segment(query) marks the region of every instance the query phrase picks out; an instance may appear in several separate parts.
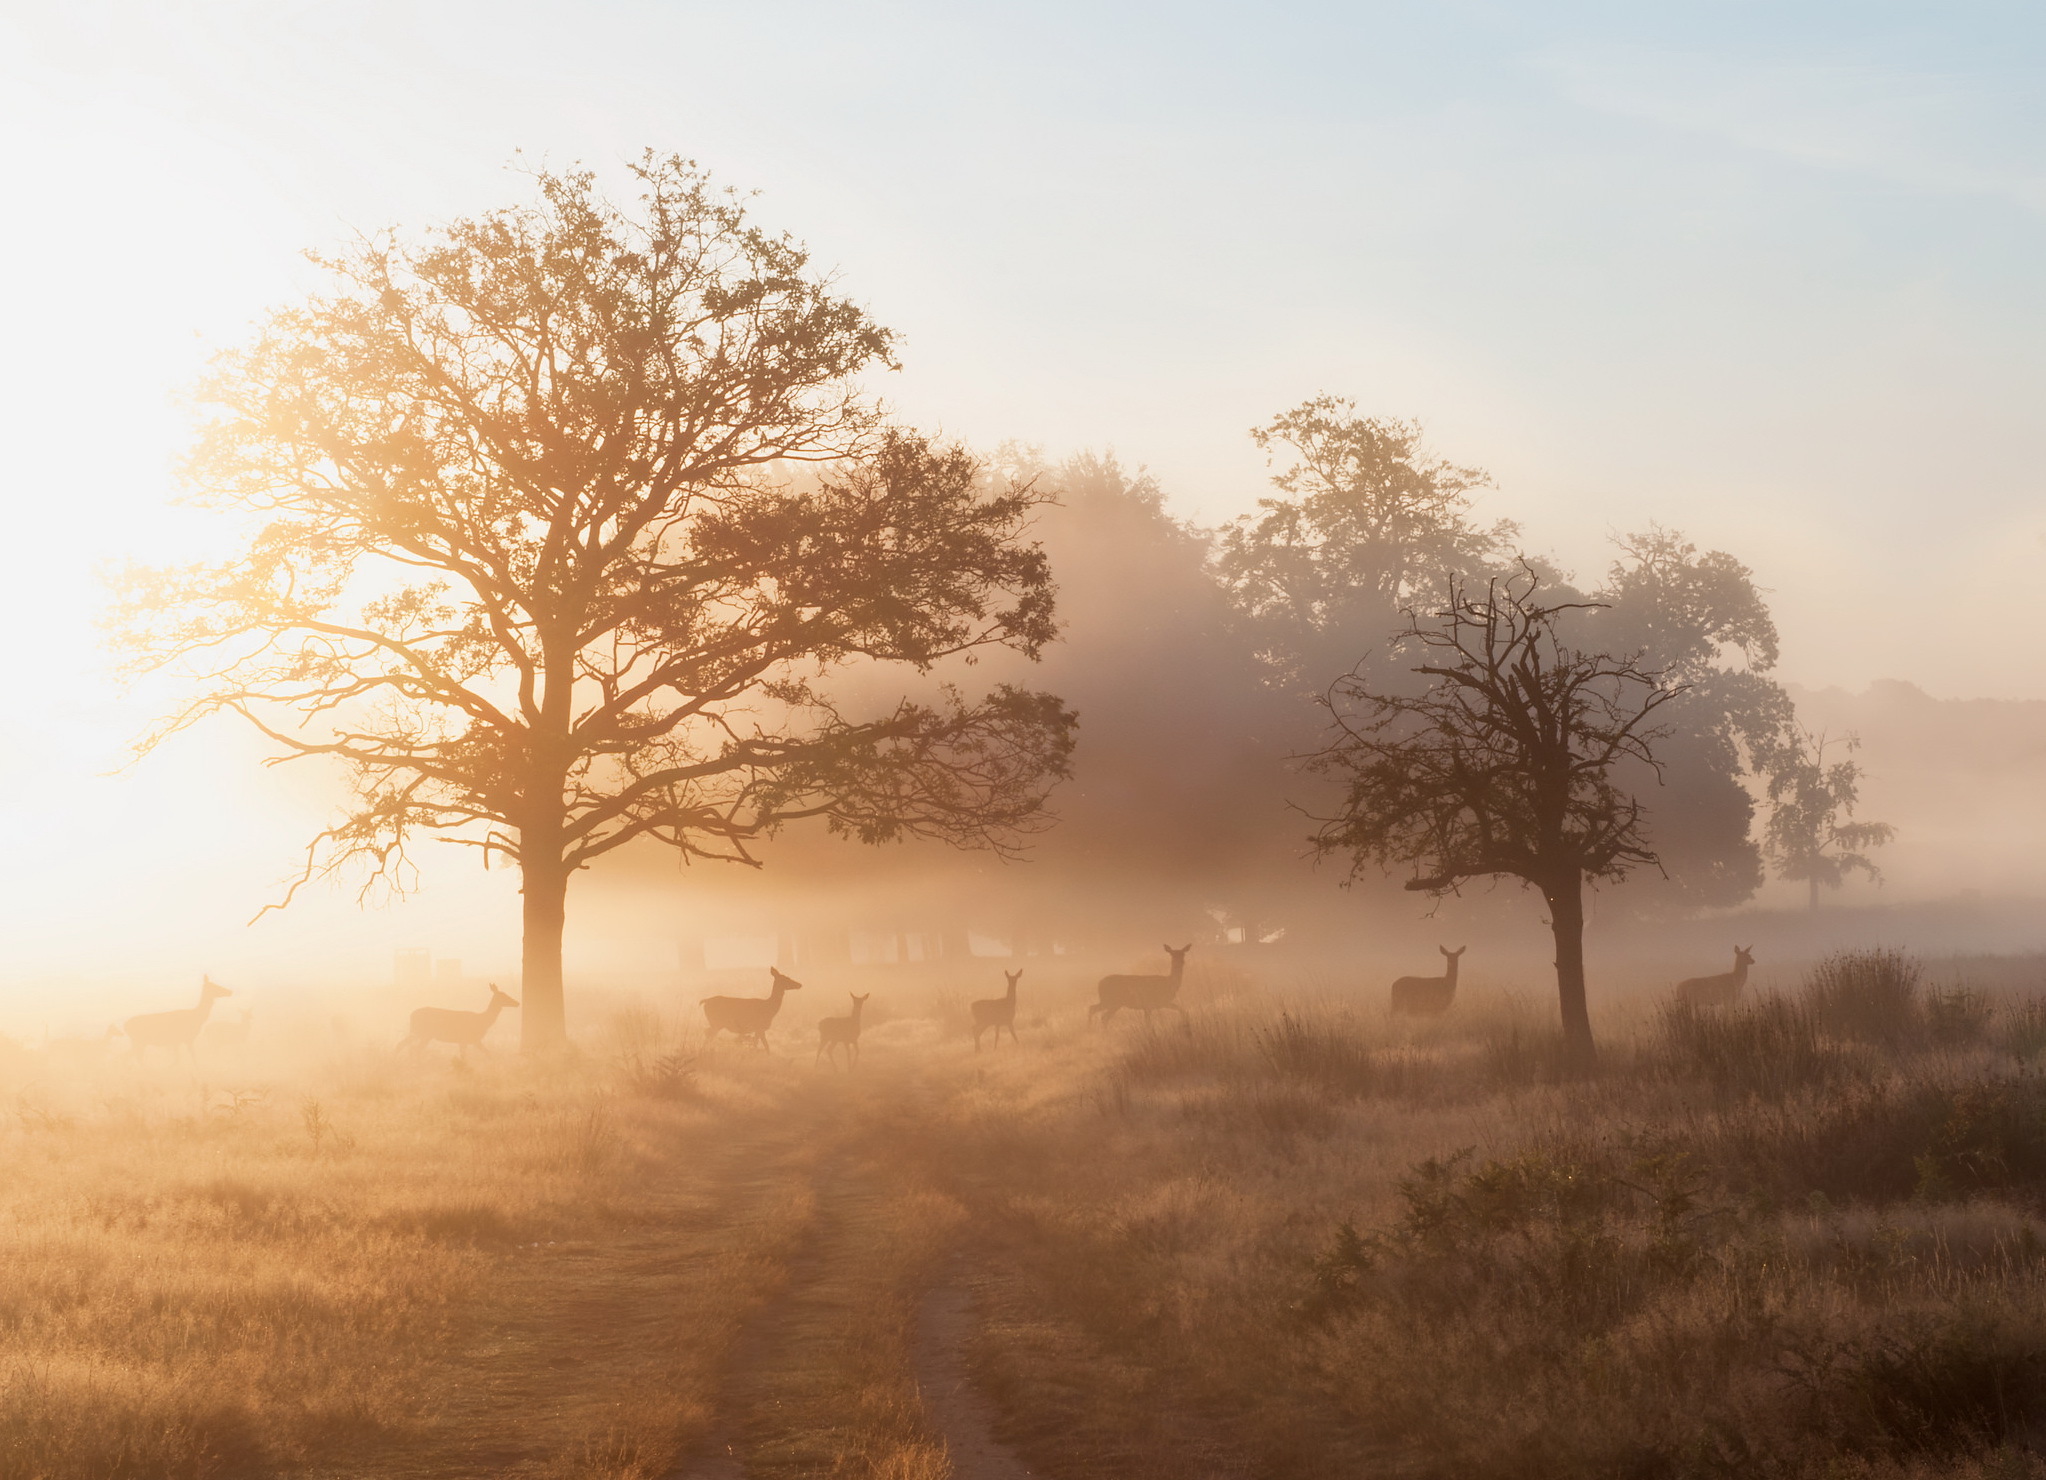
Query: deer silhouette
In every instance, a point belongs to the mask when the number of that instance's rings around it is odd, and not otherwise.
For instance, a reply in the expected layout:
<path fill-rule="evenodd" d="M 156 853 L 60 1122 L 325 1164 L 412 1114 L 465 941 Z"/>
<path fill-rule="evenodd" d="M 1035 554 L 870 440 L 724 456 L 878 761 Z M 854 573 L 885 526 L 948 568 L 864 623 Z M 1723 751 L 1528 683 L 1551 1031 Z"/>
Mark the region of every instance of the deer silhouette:
<path fill-rule="evenodd" d="M 170 1051 L 174 1057 L 177 1050 L 183 1049 L 189 1061 L 193 1058 L 193 1044 L 207 1020 L 215 1000 L 233 995 L 230 990 L 212 982 L 210 977 L 203 976 L 198 1004 L 194 1008 L 140 1015 L 127 1020 L 122 1026 L 140 1059 L 149 1048 L 159 1047 Z"/>
<path fill-rule="evenodd" d="M 980 1052 L 983 1035 L 990 1030 L 994 1031 L 997 1047 L 1003 1029 L 1007 1030 L 1014 1043 L 1016 1039 L 1014 1024 L 1017 1001 L 1017 987 L 1023 972 L 1019 970 L 1015 972 L 1004 972 L 1006 983 L 1005 996 L 998 998 L 977 1000 L 971 1003 L 975 1051 Z"/>
<path fill-rule="evenodd" d="M 1190 943 L 1180 948 L 1163 947 L 1172 963 L 1169 975 L 1112 975 L 1102 978 L 1098 985 L 1099 1000 L 1089 1008 L 1089 1021 L 1106 1023 L 1118 1012 L 1126 1008 L 1143 1012 L 1148 1027 L 1154 1011 L 1173 1010 L 1186 1022 L 1188 1016 L 1175 1000 L 1182 983 L 1185 957 L 1191 949 Z"/>
<path fill-rule="evenodd" d="M 721 1032 L 730 1031 L 742 1042 L 751 1040 L 764 1050 L 768 1048 L 766 1033 L 780 1009 L 786 991 L 801 989 L 802 984 L 771 967 L 772 984 L 770 994 L 764 999 L 713 996 L 700 999 L 709 1027 L 706 1046 Z"/>
<path fill-rule="evenodd" d="M 1438 946 L 1438 950 L 1448 962 L 1445 974 L 1439 977 L 1407 976 L 1397 979 L 1391 986 L 1390 1011 L 1396 1015 L 1435 1016 L 1446 1013 L 1453 1002 L 1458 983 L 1460 958 L 1468 947 L 1459 948 L 1454 951 Z"/>
<path fill-rule="evenodd" d="M 432 1042 L 445 1042 L 457 1045 L 459 1058 L 465 1059 L 468 1047 L 484 1048 L 483 1039 L 502 1010 L 507 1007 L 517 1008 L 520 1003 L 500 991 L 493 982 L 489 985 L 490 999 L 485 1009 L 476 1012 L 429 1007 L 417 1009 L 411 1014 L 409 1035 L 399 1045 L 400 1049 L 412 1048 L 423 1049 Z"/>
<path fill-rule="evenodd" d="M 1723 974 L 1687 979 L 1677 984 L 1676 995 L 1680 1002 L 1696 1007 L 1730 1005 L 1737 1001 L 1745 985 L 1749 967 L 1753 965 L 1752 948 L 1736 946 L 1733 971 Z"/>
<path fill-rule="evenodd" d="M 817 1053 L 818 1061 L 828 1057 L 835 1063 L 838 1050 L 846 1049 L 848 1070 L 858 1059 L 863 1006 L 871 994 L 849 994 L 853 1006 L 849 1016 L 824 1018 L 818 1022 L 819 1042 Z"/>

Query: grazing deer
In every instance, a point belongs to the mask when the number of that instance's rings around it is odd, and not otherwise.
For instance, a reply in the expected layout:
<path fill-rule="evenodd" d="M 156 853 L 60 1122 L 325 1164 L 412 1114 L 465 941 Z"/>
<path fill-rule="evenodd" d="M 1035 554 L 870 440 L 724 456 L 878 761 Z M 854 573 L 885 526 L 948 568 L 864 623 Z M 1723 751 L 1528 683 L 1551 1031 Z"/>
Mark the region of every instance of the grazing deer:
<path fill-rule="evenodd" d="M 1749 967 L 1755 963 L 1749 947 L 1735 946 L 1734 970 L 1728 973 L 1684 980 L 1677 985 L 1676 994 L 1679 1001 L 1694 1007 L 1730 1005 L 1737 1001 L 1745 985 Z"/>
<path fill-rule="evenodd" d="M 189 1061 L 193 1056 L 193 1044 L 209 1016 L 215 999 L 231 996 L 231 991 L 212 982 L 210 977 L 202 976 L 202 986 L 198 1004 L 195 1008 L 140 1015 L 129 1019 L 122 1025 L 139 1060 L 150 1047 L 162 1047 L 174 1055 L 178 1049 L 183 1049 Z"/>
<path fill-rule="evenodd" d="M 489 985 L 490 999 L 485 1009 L 476 1012 L 430 1007 L 417 1009 L 411 1014 L 409 1035 L 397 1047 L 423 1049 L 434 1041 L 457 1045 L 459 1058 L 465 1060 L 468 1047 L 484 1048 L 483 1039 L 502 1010 L 507 1007 L 518 1008 L 519 1002 L 500 991 L 493 982 Z"/>
<path fill-rule="evenodd" d="M 768 1048 L 766 1033 L 778 1013 L 785 991 L 801 989 L 802 984 L 771 967 L 772 985 L 769 996 L 763 999 L 711 996 L 700 1000 L 709 1025 L 706 1046 L 722 1031 L 730 1031 L 742 1042 L 753 1040 L 764 1050 Z"/>
<path fill-rule="evenodd" d="M 1460 959 L 1468 947 L 1452 950 L 1438 946 L 1438 951 L 1447 959 L 1446 973 L 1441 977 L 1407 976 L 1399 978 L 1391 985 L 1390 1012 L 1395 1015 L 1436 1016 L 1446 1013 L 1453 1002 L 1458 983 Z"/>
<path fill-rule="evenodd" d="M 1005 1028 L 1015 1043 L 1016 1039 L 1014 1024 L 1017 1001 L 1017 988 L 1023 971 L 1004 972 L 1007 985 L 1005 995 L 1001 998 L 977 1000 L 971 1003 L 975 1051 L 980 1052 L 982 1035 L 992 1028 L 998 1046 L 1001 1033 Z"/>
<path fill-rule="evenodd" d="M 1184 1024 L 1188 1016 L 1175 1000 L 1182 983 L 1185 957 L 1192 948 L 1190 944 L 1180 948 L 1163 947 L 1173 963 L 1168 975 L 1111 975 L 1101 979 L 1098 986 L 1099 1000 L 1089 1008 L 1090 1025 L 1098 1018 L 1104 1024 L 1119 1011 L 1126 1008 L 1142 1011 L 1147 1027 L 1155 1011 L 1168 1009 L 1179 1013 Z"/>
<path fill-rule="evenodd" d="M 859 1056 L 859 1040 L 863 1007 L 871 994 L 849 994 L 853 1005 L 850 1016 L 825 1018 L 818 1022 L 819 1040 L 817 1055 L 819 1060 L 829 1056 L 835 1065 L 837 1051 L 843 1047 L 848 1053 L 848 1070 Z"/>

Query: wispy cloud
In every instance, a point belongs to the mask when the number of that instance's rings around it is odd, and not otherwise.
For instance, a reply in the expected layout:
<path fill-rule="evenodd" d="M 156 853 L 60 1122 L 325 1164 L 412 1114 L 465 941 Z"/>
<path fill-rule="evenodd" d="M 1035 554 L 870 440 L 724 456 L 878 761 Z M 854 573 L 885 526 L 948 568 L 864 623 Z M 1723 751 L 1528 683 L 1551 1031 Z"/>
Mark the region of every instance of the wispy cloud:
<path fill-rule="evenodd" d="M 2046 127 L 2035 86 L 2001 88 L 1991 79 L 1869 63 L 1743 58 L 1686 50 L 1614 43 L 1551 46 L 1529 60 L 1566 98 L 1588 109 L 1657 124 L 1811 166 L 1930 192 L 1993 196 L 2046 216 Z"/>

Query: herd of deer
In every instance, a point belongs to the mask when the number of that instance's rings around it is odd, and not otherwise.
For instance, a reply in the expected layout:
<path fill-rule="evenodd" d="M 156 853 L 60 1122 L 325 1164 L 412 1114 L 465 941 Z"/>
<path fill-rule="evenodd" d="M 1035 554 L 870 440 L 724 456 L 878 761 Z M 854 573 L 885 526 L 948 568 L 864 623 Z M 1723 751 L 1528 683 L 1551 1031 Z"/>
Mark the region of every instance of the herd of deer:
<path fill-rule="evenodd" d="M 50 1045 L 53 1051 L 66 1045 L 99 1053 L 124 1032 L 139 1057 L 152 1047 L 189 1057 L 216 1001 L 233 993 L 203 976 L 199 1001 L 193 1008 L 134 1016 L 101 1039 L 68 1040 Z M 1171 964 L 1165 974 L 1113 974 L 1099 979 L 1096 1002 L 1088 1009 L 1089 1024 L 1106 1023 L 1124 1009 L 1142 1013 L 1148 1025 L 1155 1012 L 1172 1011 L 1188 1019 L 1178 1001 L 1189 945 L 1164 948 Z M 435 1042 L 453 1044 L 463 1058 L 470 1047 L 478 1048 L 501 1012 L 520 1004 L 491 983 L 487 1007 L 474 1012 L 428 1007 L 414 1011 L 401 1049 L 422 1049 Z M 723 1032 L 766 1050 L 768 1032 L 788 991 L 801 989 L 801 983 L 771 967 L 771 989 L 765 998 L 711 996 L 700 999 L 708 1027 L 706 1046 Z M 1454 1003 L 1463 948 L 1437 947 L 1447 963 L 1443 976 L 1404 976 L 1391 983 L 1389 1010 L 1393 1015 L 1440 1016 Z M 1678 1001 L 1696 1007 L 1728 1006 L 1738 1000 L 1754 960 L 1751 947 L 1737 947 L 1731 972 L 1682 980 L 1675 989 Z M 857 1064 L 866 994 L 851 994 L 851 1013 L 819 1020 L 815 1062 Z M 980 1052 L 985 1036 L 992 1032 L 997 1047 L 1005 1030 L 1014 1043 L 1018 987 L 1023 971 L 1005 972 L 1005 995 L 970 1003 L 975 1052 Z M 246 1012 L 238 1024 L 214 1024 L 220 1042 L 246 1042 L 249 1020 Z"/>

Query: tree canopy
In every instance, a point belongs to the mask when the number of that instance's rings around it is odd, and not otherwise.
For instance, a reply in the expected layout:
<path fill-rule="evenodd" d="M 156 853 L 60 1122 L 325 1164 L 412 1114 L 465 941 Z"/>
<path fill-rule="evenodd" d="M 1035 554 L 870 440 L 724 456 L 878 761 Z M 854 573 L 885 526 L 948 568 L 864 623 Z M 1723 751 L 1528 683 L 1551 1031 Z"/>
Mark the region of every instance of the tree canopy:
<path fill-rule="evenodd" d="M 1754 833 L 1755 800 L 1749 780 L 1769 772 L 1795 714 L 1791 698 L 1770 675 L 1779 654 L 1776 626 L 1749 569 L 1725 551 L 1704 551 L 1675 532 L 1655 528 L 1618 540 L 1620 555 L 1592 597 L 1599 609 L 1586 615 L 1587 640 L 1608 652 L 1639 654 L 1639 663 L 1679 689 L 1658 717 L 1667 734 L 1657 748 L 1655 831 L 1661 867 L 1654 887 L 1684 905 L 1730 905 L 1748 899 L 1762 882 L 1762 858 Z"/>
<path fill-rule="evenodd" d="M 889 424 L 856 377 L 893 363 L 891 335 L 686 160 L 648 156 L 636 168 L 637 202 L 614 205 L 587 171 L 537 174 L 538 200 L 449 225 L 414 244 L 382 236 L 319 262 L 332 289 L 273 316 L 248 347 L 223 356 L 203 395 L 217 410 L 188 469 L 200 503 L 238 517 L 246 542 L 222 563 L 130 572 L 119 616 L 137 668 L 181 666 L 197 692 L 146 745 L 218 711 L 244 716 L 289 758 L 332 757 L 355 777 L 354 804 L 310 845 L 301 882 L 355 862 L 402 884 L 409 839 L 428 831 L 516 862 L 525 892 L 524 1032 L 529 1046 L 561 1038 L 561 922 L 568 875 L 608 852 L 642 839 L 708 858 L 754 862 L 753 840 L 803 816 L 868 842 L 915 834 L 995 848 L 1042 821 L 1047 789 L 1066 772 L 1075 718 L 1056 697 L 1016 687 L 853 714 L 833 698 L 832 673 L 882 662 L 924 671 L 948 656 L 999 647 L 1034 656 L 1055 634 L 1051 572 L 1024 529 L 1041 496 L 1025 484 L 990 487 L 976 458 Z"/>
<path fill-rule="evenodd" d="M 1261 449 L 1283 465 L 1271 481 L 1282 497 L 1260 499 L 1256 511 L 1219 531 L 1213 564 L 1274 675 L 1314 692 L 1356 660 L 1359 645 L 1374 646 L 1397 625 L 1401 610 L 1450 571 L 1479 570 L 1501 556 L 1515 529 L 1507 522 L 1481 528 L 1472 521 L 1472 493 L 1490 481 L 1482 471 L 1435 459 L 1422 448 L 1421 429 L 1413 423 L 1360 416 L 1350 400 L 1324 394 L 1304 402 L 1250 433 Z"/>

